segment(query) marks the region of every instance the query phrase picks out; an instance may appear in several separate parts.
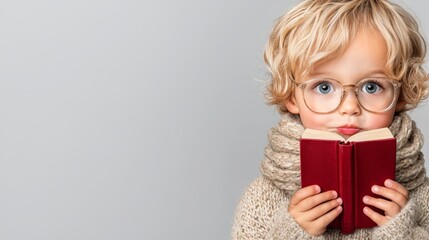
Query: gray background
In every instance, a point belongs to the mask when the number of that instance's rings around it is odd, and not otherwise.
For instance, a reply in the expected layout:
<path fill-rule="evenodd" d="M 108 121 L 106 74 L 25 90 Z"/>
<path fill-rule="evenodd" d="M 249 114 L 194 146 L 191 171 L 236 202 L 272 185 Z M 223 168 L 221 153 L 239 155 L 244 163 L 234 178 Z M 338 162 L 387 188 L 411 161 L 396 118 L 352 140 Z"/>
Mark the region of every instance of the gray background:
<path fill-rule="evenodd" d="M 257 1 L 239 0 L 195 1 L 79 0 L 58 1 L 52 0 L 0 0 L 0 239 L 228 239 L 235 207 L 246 186 L 257 176 L 268 129 L 276 123 L 279 117 L 274 108 L 267 107 L 262 96 L 263 82 L 268 76 L 262 60 L 262 52 L 273 21 L 296 1 Z M 406 6 L 415 11 L 427 34 L 429 16 L 423 12 L 429 5 L 426 1 L 407 1 Z M 412 113 L 425 135 L 429 135 L 427 104 Z M 429 149 L 427 144 L 423 150 L 427 156 Z"/>

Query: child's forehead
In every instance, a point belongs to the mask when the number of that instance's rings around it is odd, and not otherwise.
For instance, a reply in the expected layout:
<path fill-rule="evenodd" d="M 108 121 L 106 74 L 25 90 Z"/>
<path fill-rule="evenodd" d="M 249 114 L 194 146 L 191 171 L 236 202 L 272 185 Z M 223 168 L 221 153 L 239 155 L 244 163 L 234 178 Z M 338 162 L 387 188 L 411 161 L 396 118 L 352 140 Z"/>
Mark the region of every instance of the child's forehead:
<path fill-rule="evenodd" d="M 333 52 L 313 64 L 307 65 L 305 70 L 311 75 L 328 74 L 351 75 L 366 75 L 376 73 L 382 73 L 386 72 L 387 56 L 387 47 L 384 39 L 381 34 L 373 30 L 360 30 L 340 52 Z M 313 55 L 319 54 L 318 52 L 314 52 Z"/>

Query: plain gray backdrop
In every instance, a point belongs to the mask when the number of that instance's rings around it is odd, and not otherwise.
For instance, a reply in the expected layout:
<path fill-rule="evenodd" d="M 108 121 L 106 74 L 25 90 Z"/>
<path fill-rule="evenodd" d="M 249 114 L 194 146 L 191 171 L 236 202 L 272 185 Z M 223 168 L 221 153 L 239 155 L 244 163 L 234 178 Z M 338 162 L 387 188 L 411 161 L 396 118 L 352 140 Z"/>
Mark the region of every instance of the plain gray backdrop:
<path fill-rule="evenodd" d="M 246 186 L 258 175 L 268 130 L 280 118 L 274 108 L 266 106 L 262 95 L 264 82 L 268 78 L 262 55 L 264 46 L 275 19 L 297 1 L 269 1 L 227 0 L 205 1 L 69 0 L 63 1 L 47 0 L 0 0 L 0 239 L 86 239 L 90 240 L 131 239 L 228 239 L 236 205 Z M 417 15 L 427 36 L 429 30 L 428 2 L 413 0 L 402 4 Z M 428 106 L 424 104 L 412 113 L 419 127 L 428 136 Z M 429 155 L 429 147 L 425 144 L 424 153 Z"/>

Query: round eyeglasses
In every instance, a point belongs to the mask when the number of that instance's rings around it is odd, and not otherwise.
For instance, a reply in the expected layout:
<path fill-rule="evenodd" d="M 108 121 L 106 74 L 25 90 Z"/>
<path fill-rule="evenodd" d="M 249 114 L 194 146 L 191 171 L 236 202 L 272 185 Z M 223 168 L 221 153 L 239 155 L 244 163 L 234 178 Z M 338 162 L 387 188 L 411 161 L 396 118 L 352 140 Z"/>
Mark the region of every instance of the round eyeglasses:
<path fill-rule="evenodd" d="M 302 91 L 305 104 L 312 111 L 318 113 L 328 113 L 336 110 L 341 104 L 346 94 L 346 88 L 353 88 L 360 106 L 367 111 L 378 113 L 387 111 L 394 106 L 398 96 L 398 89 L 402 86 L 400 82 L 386 78 L 368 78 L 360 81 L 354 85 L 342 85 L 339 81 L 332 79 L 313 79 L 302 83 L 296 84 Z"/>

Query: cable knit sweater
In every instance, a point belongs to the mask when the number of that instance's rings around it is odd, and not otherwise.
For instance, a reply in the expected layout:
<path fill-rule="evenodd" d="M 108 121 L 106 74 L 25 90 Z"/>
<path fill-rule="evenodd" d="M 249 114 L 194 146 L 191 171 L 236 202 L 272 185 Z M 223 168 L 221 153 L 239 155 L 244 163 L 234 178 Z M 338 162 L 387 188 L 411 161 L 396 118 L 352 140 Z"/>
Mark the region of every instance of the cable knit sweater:
<path fill-rule="evenodd" d="M 299 140 L 304 129 L 298 117 L 291 114 L 285 114 L 277 125 L 269 131 L 268 137 L 269 141 L 268 145 L 265 149 L 265 157 L 261 165 L 262 176 L 256 179 L 246 190 L 237 206 L 232 233 L 232 239 L 345 239 L 429 239 L 429 182 L 425 172 L 423 155 L 421 151 L 423 140 L 422 134 L 410 117 L 405 112 L 395 116 L 390 128 L 397 141 L 396 180 L 409 190 L 409 201 L 399 214 L 380 227 L 357 229 L 354 233 L 345 235 L 340 233 L 338 229 L 328 229 L 322 236 L 316 237 L 310 235 L 302 229 L 288 213 L 288 207 L 291 196 L 300 188 Z"/>

